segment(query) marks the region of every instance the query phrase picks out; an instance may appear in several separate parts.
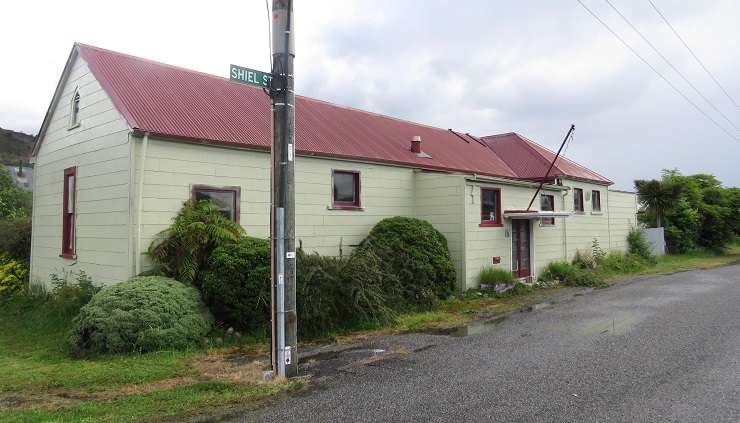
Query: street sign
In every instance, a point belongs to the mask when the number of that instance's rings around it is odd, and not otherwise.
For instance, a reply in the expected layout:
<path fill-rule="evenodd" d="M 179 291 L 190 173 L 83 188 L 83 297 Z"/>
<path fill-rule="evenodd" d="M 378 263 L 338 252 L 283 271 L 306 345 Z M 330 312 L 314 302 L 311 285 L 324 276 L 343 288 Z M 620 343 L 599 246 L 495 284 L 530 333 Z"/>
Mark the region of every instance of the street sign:
<path fill-rule="evenodd" d="M 246 68 L 231 64 L 230 67 L 230 80 L 236 82 L 265 88 L 269 88 L 270 82 L 272 78 L 272 74 L 252 69 Z"/>

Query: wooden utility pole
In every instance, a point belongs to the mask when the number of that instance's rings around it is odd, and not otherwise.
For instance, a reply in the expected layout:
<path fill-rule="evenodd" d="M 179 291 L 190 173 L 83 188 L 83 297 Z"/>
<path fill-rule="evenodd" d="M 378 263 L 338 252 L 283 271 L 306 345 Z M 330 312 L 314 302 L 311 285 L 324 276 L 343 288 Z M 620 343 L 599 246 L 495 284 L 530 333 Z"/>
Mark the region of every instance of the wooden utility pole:
<path fill-rule="evenodd" d="M 295 145 L 294 84 L 293 63 L 295 55 L 294 44 L 292 0 L 272 0 L 272 42 L 273 60 L 272 97 L 273 129 L 271 189 L 272 198 L 271 217 L 273 309 L 272 318 L 272 368 L 277 376 L 290 377 L 297 375 L 297 350 L 296 274 L 295 225 L 295 183 L 294 179 Z"/>

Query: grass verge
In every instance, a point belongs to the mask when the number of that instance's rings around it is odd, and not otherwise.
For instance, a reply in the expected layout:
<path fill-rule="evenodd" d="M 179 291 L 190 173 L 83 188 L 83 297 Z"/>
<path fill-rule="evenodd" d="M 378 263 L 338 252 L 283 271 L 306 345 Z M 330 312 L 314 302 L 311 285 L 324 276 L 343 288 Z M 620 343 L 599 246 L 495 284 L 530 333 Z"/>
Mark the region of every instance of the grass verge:
<path fill-rule="evenodd" d="M 70 320 L 41 307 L 22 307 L 12 302 L 0 303 L 0 370 L 0 422 L 74 422 L 85 421 L 108 422 L 151 421 L 167 418 L 176 420 L 194 413 L 201 413 L 228 404 L 247 406 L 282 391 L 301 388 L 303 382 L 267 383 L 260 381 L 263 362 L 240 363 L 230 359 L 230 350 L 226 348 L 203 350 L 101 356 L 93 359 L 75 359 L 67 356 L 66 335 L 70 327 Z"/>

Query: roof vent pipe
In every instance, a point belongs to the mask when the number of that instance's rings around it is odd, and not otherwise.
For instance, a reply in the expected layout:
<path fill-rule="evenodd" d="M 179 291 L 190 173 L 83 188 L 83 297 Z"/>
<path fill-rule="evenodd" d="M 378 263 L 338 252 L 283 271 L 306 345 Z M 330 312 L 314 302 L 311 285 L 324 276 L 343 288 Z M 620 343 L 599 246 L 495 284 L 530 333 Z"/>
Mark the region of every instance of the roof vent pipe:
<path fill-rule="evenodd" d="M 418 154 L 421 153 L 421 143 L 422 141 L 421 136 L 416 135 L 412 137 L 411 146 L 411 152 Z"/>

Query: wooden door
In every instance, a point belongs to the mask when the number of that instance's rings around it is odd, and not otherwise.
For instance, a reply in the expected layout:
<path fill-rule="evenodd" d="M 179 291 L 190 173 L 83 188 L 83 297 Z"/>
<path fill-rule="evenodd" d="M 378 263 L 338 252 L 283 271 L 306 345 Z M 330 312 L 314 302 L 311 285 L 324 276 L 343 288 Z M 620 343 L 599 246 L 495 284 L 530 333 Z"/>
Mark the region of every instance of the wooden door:
<path fill-rule="evenodd" d="M 514 275 L 520 278 L 530 276 L 531 272 L 530 255 L 530 220 L 513 219 L 512 222 L 512 270 Z"/>

